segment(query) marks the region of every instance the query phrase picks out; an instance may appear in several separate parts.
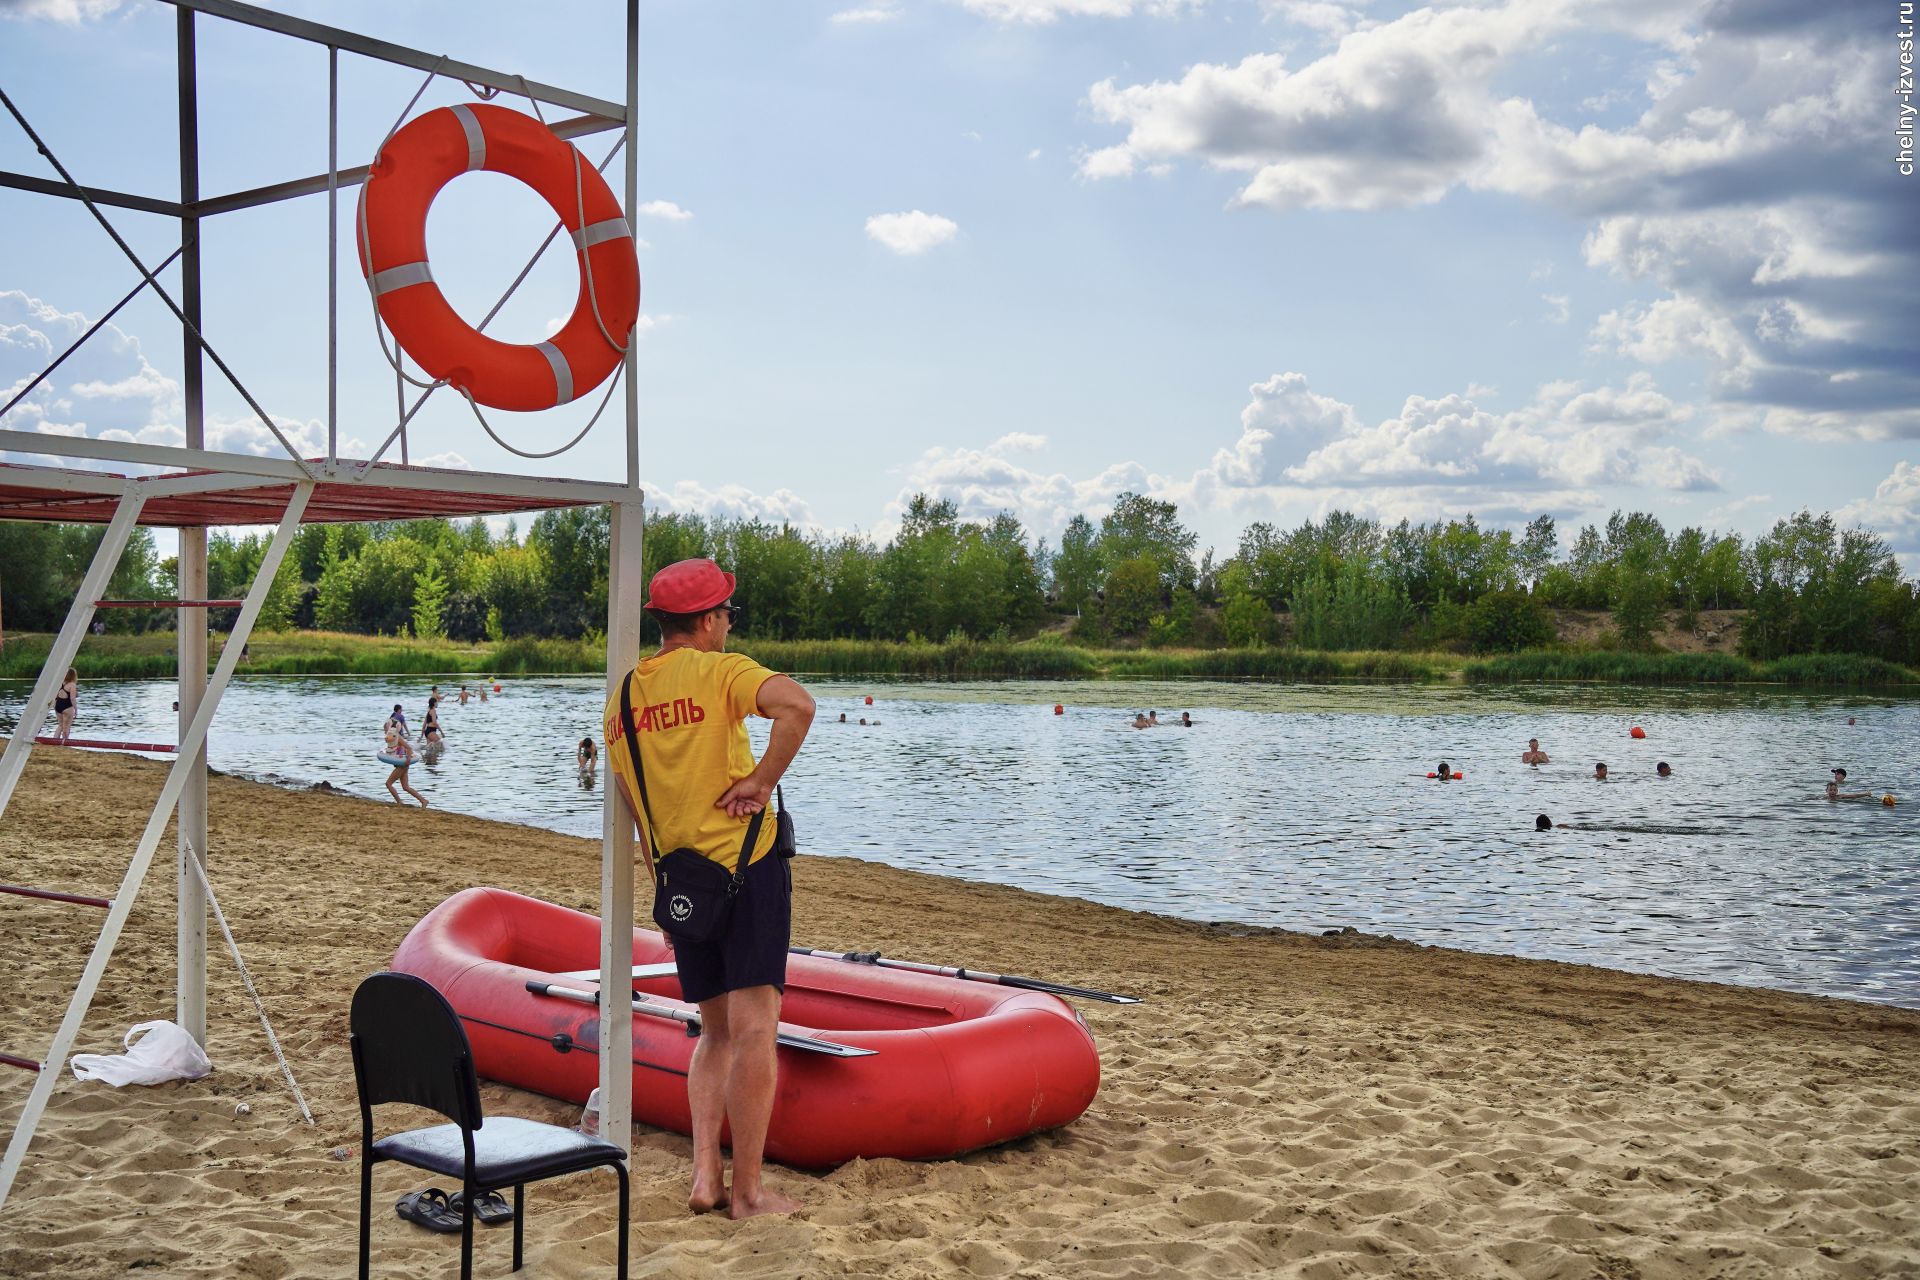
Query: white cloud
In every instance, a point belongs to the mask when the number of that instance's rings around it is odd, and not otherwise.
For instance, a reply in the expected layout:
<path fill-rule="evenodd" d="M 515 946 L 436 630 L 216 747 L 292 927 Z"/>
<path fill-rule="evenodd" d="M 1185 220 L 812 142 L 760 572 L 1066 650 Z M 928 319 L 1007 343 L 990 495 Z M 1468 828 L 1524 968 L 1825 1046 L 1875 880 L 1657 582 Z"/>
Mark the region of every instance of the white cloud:
<path fill-rule="evenodd" d="M 1548 311 L 1542 316 L 1548 323 L 1565 324 L 1571 317 L 1570 296 L 1566 294 L 1541 294 L 1541 300 L 1548 304 Z"/>
<path fill-rule="evenodd" d="M 1360 6 L 1333 2 L 1329 0 L 1263 0 L 1262 7 L 1269 17 L 1310 29 L 1325 37 L 1336 40 L 1365 25 L 1372 25 L 1365 19 Z"/>
<path fill-rule="evenodd" d="M 1904 459 L 1897 462 L 1892 472 L 1878 484 L 1872 497 L 1849 503 L 1834 514 L 1842 527 L 1861 526 L 1886 538 L 1895 551 L 1902 553 L 1904 558 L 1920 551 L 1920 466 Z"/>
<path fill-rule="evenodd" d="M 652 200 L 641 204 L 637 212 L 642 215 L 672 221 L 682 221 L 691 220 L 694 214 L 671 201 L 661 200 Z"/>
<path fill-rule="evenodd" d="M 1250 497 L 1274 497 L 1286 490 L 1432 489 L 1436 500 L 1470 508 L 1475 493 L 1512 495 L 1541 490 L 1586 491 L 1596 486 L 1645 486 L 1677 492 L 1717 488 L 1717 479 L 1701 460 L 1663 441 L 1693 415 L 1657 390 L 1649 374 L 1636 374 L 1624 388 L 1581 389 L 1575 382 L 1549 383 L 1523 408 L 1498 415 L 1480 408 L 1469 395 L 1409 396 L 1399 414 L 1368 427 L 1346 403 L 1312 391 L 1300 373 L 1286 373 L 1252 387 L 1253 398 L 1242 414 L 1240 439 L 1194 475 L 1190 491 L 1200 503 L 1240 506 Z"/>
<path fill-rule="evenodd" d="M 837 25 L 870 24 L 893 21 L 901 15 L 901 10 L 890 0 L 876 0 L 876 2 L 831 14 L 830 22 Z"/>
<path fill-rule="evenodd" d="M 1171 16 L 1200 6 L 1203 0 L 958 0 L 967 10 L 1006 24 L 1046 25 L 1065 17 L 1126 18 L 1138 13 L 1160 16 Z"/>
<path fill-rule="evenodd" d="M 1015 452 L 1036 452 L 1046 447 L 1049 439 L 1044 435 L 1022 432 L 1011 432 L 1000 437 L 987 447 L 990 452 L 1004 453 Z"/>
<path fill-rule="evenodd" d="M 70 25 L 78 25 L 103 18 L 115 12 L 120 6 L 121 0 L 6 0 L 0 6 L 0 17 L 23 19 L 47 19 Z"/>
<path fill-rule="evenodd" d="M 767 494 L 760 494 L 740 484 L 723 484 L 713 489 L 693 480 L 680 480 L 670 488 L 649 484 L 643 484 L 651 508 L 675 513 L 735 519 L 756 519 L 808 528 L 815 526 L 811 509 L 805 501 L 784 487 Z"/>
<path fill-rule="evenodd" d="M 1036 148 L 1031 150 L 1027 154 L 1027 159 L 1031 161 L 1039 159 L 1042 153 L 1040 149 Z"/>
<path fill-rule="evenodd" d="M 907 212 L 875 215 L 867 219 L 865 226 L 867 236 L 896 254 L 915 255 L 951 241 L 958 235 L 958 224 L 944 216 L 926 213 L 917 209 Z"/>
<path fill-rule="evenodd" d="M 1009 433 L 984 448 L 936 448 L 928 450 L 907 469 L 904 483 L 874 531 L 878 538 L 891 537 L 908 502 L 917 493 L 953 501 L 962 520 L 988 521 L 1004 510 L 1013 513 L 1035 537 L 1055 537 L 1073 516 L 1080 513 L 1096 520 L 1110 511 L 1116 495 L 1130 491 L 1175 498 L 1181 487 L 1131 461 L 1113 463 L 1092 474 L 1076 478 L 1062 472 L 1042 472 L 1013 461 L 1006 455 L 1034 450 L 1044 438 L 1025 433 Z"/>
<path fill-rule="evenodd" d="M 1597 220 L 1585 246 L 1588 265 L 1659 286 L 1664 294 L 1613 308 L 1593 333 L 1612 352 L 1651 364 L 1685 356 L 1706 362 L 1718 408 L 1743 406 L 1769 430 L 1872 438 L 1920 436 L 1920 365 L 1888 335 L 1912 331 L 1912 293 L 1891 284 L 1920 274 L 1920 247 L 1884 162 L 1884 75 L 1873 68 L 1871 29 L 1857 7 L 1699 0 L 1496 0 L 1482 4 L 1417 8 L 1381 24 L 1357 27 L 1329 50 L 1296 63 L 1287 52 L 1260 50 L 1237 61 L 1191 65 L 1176 80 L 1093 84 L 1087 98 L 1093 117 L 1125 129 L 1122 141 L 1083 152 L 1079 173 L 1093 181 L 1187 160 L 1237 179 L 1232 206 L 1368 210 L 1429 204 L 1462 189 L 1500 193 Z M 1585 119 L 1623 99 L 1612 86 L 1562 121 L 1502 87 L 1515 70 L 1572 40 L 1636 40 L 1647 108 L 1617 128 Z M 1341 15 L 1303 0 L 1269 0 L 1270 13 L 1337 29 Z"/>

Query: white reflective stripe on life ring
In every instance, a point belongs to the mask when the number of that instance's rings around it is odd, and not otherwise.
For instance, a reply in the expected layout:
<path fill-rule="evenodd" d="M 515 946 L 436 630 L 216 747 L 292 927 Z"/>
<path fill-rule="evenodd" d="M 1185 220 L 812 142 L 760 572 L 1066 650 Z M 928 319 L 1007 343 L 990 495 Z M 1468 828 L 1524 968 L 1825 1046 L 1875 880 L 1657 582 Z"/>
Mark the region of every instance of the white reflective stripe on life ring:
<path fill-rule="evenodd" d="M 557 391 L 556 405 L 570 402 L 573 397 L 573 381 L 570 366 L 563 352 L 551 342 L 543 341 L 534 345 L 548 361 L 553 370 Z"/>
<path fill-rule="evenodd" d="M 368 279 L 373 295 L 376 299 L 391 291 L 424 283 L 434 283 L 430 265 L 426 260 L 398 265 L 375 273 Z"/>
<path fill-rule="evenodd" d="M 596 244 L 629 237 L 633 234 L 624 218 L 614 218 L 595 223 L 570 233 L 578 250 L 584 251 Z"/>
<path fill-rule="evenodd" d="M 468 148 L 468 171 L 484 168 L 486 157 L 486 139 L 480 124 L 467 104 L 456 104 L 450 109 L 459 121 L 466 137 Z"/>

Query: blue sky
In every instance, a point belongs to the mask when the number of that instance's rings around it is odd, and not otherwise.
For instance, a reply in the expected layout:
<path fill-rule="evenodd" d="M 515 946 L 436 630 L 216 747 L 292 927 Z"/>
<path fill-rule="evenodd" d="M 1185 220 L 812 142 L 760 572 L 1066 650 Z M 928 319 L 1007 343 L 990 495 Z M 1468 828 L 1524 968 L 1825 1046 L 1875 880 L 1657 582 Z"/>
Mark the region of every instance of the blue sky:
<path fill-rule="evenodd" d="M 1920 569 L 1920 199 L 1894 166 L 1895 6 L 1750 0 L 1526 0 L 1426 7 L 1341 0 L 648 0 L 643 5 L 641 472 L 655 506 L 888 534 L 907 494 L 936 491 L 978 518 L 1008 508 L 1049 539 L 1076 510 L 1098 517 L 1123 488 L 1166 496 L 1222 555 L 1253 519 L 1290 523 L 1341 506 L 1392 519 L 1476 515 L 1498 525 L 1553 513 L 1564 534 L 1619 507 L 1750 534 L 1804 505 L 1879 529 Z M 0 83 L 83 182 L 162 194 L 174 190 L 173 9 L 141 0 L 0 0 Z M 311 197 L 207 224 L 208 336 L 290 434 L 312 447 L 325 436 L 325 200 Z M 212 194 L 325 168 L 325 51 L 200 18 L 204 190 Z M 624 93 L 619 4 L 346 3 L 272 7 L 609 98 Z M 133 284 L 133 272 L 78 204 L 0 190 L 0 388 L 18 383 Z M 162 305 L 144 298 L 4 425 L 177 441 L 179 346 Z M 463 315 L 480 316 L 551 224 L 539 199 L 508 179 L 479 173 L 446 188 L 428 226 L 435 275 Z M 492 446 L 457 401 L 444 395 L 417 420 L 412 456 L 487 469 L 617 476 L 623 449 L 612 414 L 570 455 L 530 465 Z M 393 395 L 348 241 L 341 260 L 342 439 L 371 443 L 392 425 Z M 342 165 L 367 161 L 423 76 L 342 55 Z M 574 267 L 550 254 L 493 331 L 533 342 L 572 307 Z M 210 439 L 255 453 L 276 447 L 213 373 Z M 501 432 L 528 448 L 552 448 L 586 421 L 582 403 L 547 415 L 497 415 Z M 117 211 L 113 219 L 152 262 L 174 246 L 167 220 Z M 52 176 L 10 120 L 0 120 L 0 167 Z M 438 80 L 420 106 L 473 100 L 460 83 Z"/>

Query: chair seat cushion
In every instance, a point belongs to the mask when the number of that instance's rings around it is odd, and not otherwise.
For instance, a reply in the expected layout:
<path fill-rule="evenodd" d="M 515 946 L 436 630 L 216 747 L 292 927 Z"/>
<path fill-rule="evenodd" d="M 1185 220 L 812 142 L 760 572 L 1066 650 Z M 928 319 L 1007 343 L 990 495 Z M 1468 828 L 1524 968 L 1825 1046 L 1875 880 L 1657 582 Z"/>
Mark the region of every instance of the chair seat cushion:
<path fill-rule="evenodd" d="M 521 1183 L 620 1161 L 623 1153 L 613 1145 L 567 1128 L 517 1117 L 490 1116 L 473 1132 L 476 1183 L 488 1188 Z M 446 1124 L 394 1134 L 377 1140 L 370 1149 L 375 1159 L 396 1161 L 451 1177 L 464 1177 L 465 1158 L 461 1127 L 456 1124 Z"/>

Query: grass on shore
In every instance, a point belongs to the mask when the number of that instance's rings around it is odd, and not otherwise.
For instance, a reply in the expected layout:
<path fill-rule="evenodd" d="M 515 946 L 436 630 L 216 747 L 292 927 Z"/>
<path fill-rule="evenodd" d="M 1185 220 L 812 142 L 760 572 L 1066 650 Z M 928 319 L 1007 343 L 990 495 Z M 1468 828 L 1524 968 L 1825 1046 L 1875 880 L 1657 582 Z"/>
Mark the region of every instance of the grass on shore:
<path fill-rule="evenodd" d="M 1699 683 L 1760 683 L 1858 688 L 1920 684 L 1920 672 L 1879 659 L 1852 655 L 1802 655 L 1760 664 L 1731 654 L 1545 650 L 1471 660 L 1451 654 L 1384 651 L 1325 652 L 1283 648 L 1192 650 L 1107 650 L 1083 648 L 1047 637 L 1023 642 L 782 641 L 744 637 L 732 646 L 777 670 L 816 676 L 894 675 L 930 679 L 1192 679 L 1277 681 L 1365 680 L 1419 683 L 1461 678 L 1474 684 L 1585 681 L 1638 684 Z M 591 674 L 604 671 L 604 649 L 599 641 L 533 638 L 478 645 L 311 631 L 257 633 L 251 640 L 251 661 L 238 670 L 253 675 L 332 675 Z M 86 637 L 75 664 L 82 679 L 167 678 L 175 675 L 173 632 Z M 0 652 L 0 678 L 30 679 L 37 675 L 53 639 L 46 634 L 15 634 Z"/>

